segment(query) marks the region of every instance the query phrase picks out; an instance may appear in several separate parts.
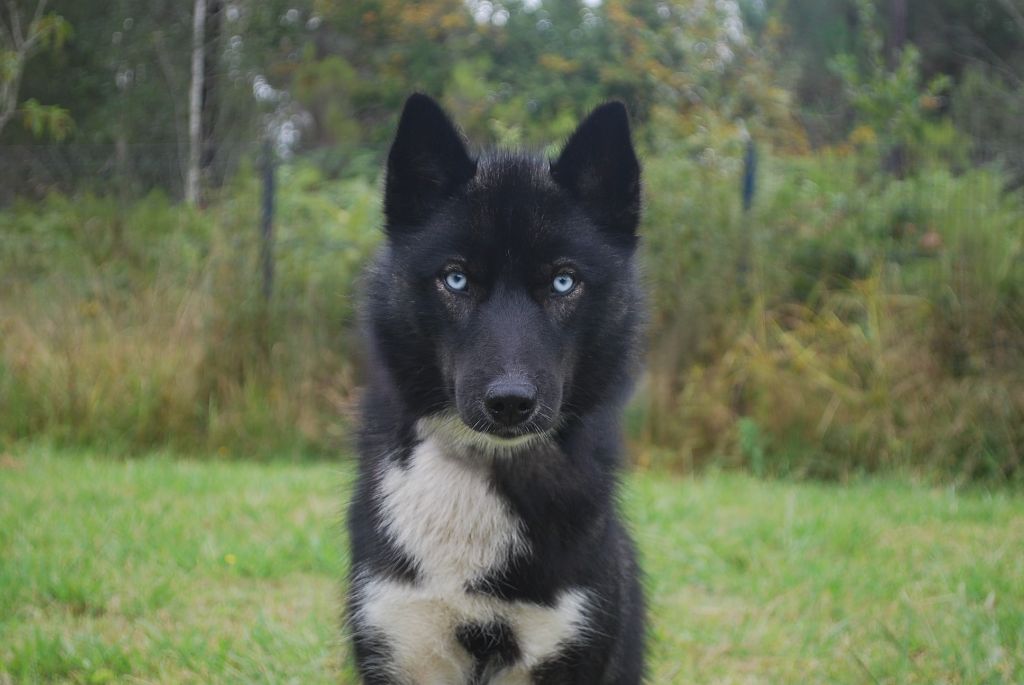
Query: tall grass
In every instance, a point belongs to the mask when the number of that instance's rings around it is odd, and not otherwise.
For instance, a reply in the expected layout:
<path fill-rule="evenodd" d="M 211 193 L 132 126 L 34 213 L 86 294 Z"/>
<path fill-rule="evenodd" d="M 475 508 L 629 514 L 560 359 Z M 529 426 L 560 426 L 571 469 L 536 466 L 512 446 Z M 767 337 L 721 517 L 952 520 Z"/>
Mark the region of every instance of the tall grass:
<path fill-rule="evenodd" d="M 1021 478 L 1024 465 L 1024 249 L 1024 202 L 1006 191 L 1000 172 L 982 169 L 955 177 L 941 170 L 900 181 L 863 175 L 855 157 L 827 156 L 816 160 L 773 162 L 759 203 L 748 217 L 738 210 L 736 173 L 666 162 L 649 164 L 650 230 L 646 254 L 654 300 L 651 361 L 636 412 L 637 437 L 644 459 L 692 469 L 713 459 L 763 472 L 835 478 L 866 471 L 901 469 L 959 478 Z"/>
<path fill-rule="evenodd" d="M 739 204 L 739 165 L 729 158 L 690 159 L 663 153 L 648 160 L 643 260 L 651 307 L 648 366 L 630 414 L 630 437 L 641 462 L 692 470 L 712 461 L 765 473 L 841 478 L 858 472 L 899 469 L 951 479 L 1020 479 L 1024 460 L 1024 203 L 994 167 L 954 175 L 937 166 L 902 181 L 878 175 L 855 153 L 765 160 L 755 207 L 745 214 Z M 157 445 L 243 456 L 334 451 L 343 443 L 361 365 L 353 334 L 359 273 L 378 238 L 378 192 L 367 182 L 325 180 L 313 170 L 295 164 L 283 169 L 277 216 L 276 284 L 269 303 L 259 295 L 257 182 L 246 173 L 203 212 L 193 212 L 153 195 L 123 208 L 110 198 L 56 196 L 0 214 L 0 441 L 42 435 L 60 443 L 119 445 L 126 450 Z"/>
<path fill-rule="evenodd" d="M 258 188 L 250 177 L 225 192 L 225 198 L 201 214 L 172 205 L 156 194 L 124 209 L 110 199 L 52 197 L 39 206 L 24 206 L 2 215 L 0 262 L 3 272 L 0 299 L 0 434 L 9 438 L 44 435 L 61 443 L 114 445 L 127 449 L 156 445 L 248 456 L 335 450 L 343 441 L 346 411 L 355 385 L 353 286 L 376 237 L 376 192 L 364 182 L 323 185 L 318 176 L 286 169 L 278 208 L 275 287 L 271 301 L 263 301 L 257 260 Z"/>

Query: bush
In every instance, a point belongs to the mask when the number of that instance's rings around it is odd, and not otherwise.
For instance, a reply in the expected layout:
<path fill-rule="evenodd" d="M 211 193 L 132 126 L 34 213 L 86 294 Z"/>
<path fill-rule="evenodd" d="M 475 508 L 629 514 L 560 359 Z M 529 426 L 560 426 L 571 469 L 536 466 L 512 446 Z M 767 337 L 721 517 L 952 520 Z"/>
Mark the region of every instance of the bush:
<path fill-rule="evenodd" d="M 693 470 L 711 462 L 764 473 L 830 478 L 895 468 L 950 479 L 1021 479 L 1024 453 L 1024 202 L 1005 191 L 1006 177 L 984 168 L 957 176 L 934 166 L 900 180 L 864 171 L 863 157 L 839 150 L 808 157 L 763 159 L 759 195 L 750 213 L 740 210 L 740 146 L 722 152 L 652 156 L 646 163 L 647 206 L 642 263 L 650 293 L 649 363 L 626 424 L 640 462 Z M 258 183 L 246 173 L 207 211 L 196 213 L 155 195 L 125 208 L 105 197 L 58 197 L 0 214 L 0 441 L 43 435 L 57 441 L 113 445 L 128 450 L 157 445 L 207 453 L 250 456 L 334 452 L 345 443 L 348 413 L 359 385 L 360 361 L 354 340 L 356 279 L 378 239 L 378 192 L 366 182 L 327 180 L 313 168 L 299 164 L 281 169 L 276 231 L 276 280 L 272 300 L 263 301 L 258 264 Z"/>
<path fill-rule="evenodd" d="M 836 478 L 877 470 L 908 469 L 955 478 L 1021 478 L 1024 467 L 1024 315 L 1017 295 L 1024 286 L 1024 208 L 1019 197 L 1003 193 L 1004 177 L 983 169 L 959 177 L 933 170 L 899 181 L 855 183 L 857 161 L 840 156 L 817 159 L 775 162 L 756 209 L 748 218 L 739 213 L 738 178 L 709 177 L 686 160 L 649 164 L 648 278 L 653 289 L 652 358 L 634 413 L 634 435 L 644 460 L 690 469 L 712 461 L 774 473 Z"/>
<path fill-rule="evenodd" d="M 219 204 L 200 214 L 153 195 L 123 210 L 110 198 L 53 196 L 39 206 L 21 206 L 1 216 L 0 272 L 5 274 L 0 300 L 0 434 L 8 439 L 44 435 L 61 442 L 100 443 L 127 450 L 156 445 L 245 456 L 332 451 L 342 444 L 346 411 L 355 385 L 353 282 L 377 238 L 377 193 L 364 181 L 327 184 L 313 171 L 282 169 L 276 226 L 276 281 L 272 300 L 262 300 L 258 262 L 258 187 L 252 176 L 243 176 Z"/>

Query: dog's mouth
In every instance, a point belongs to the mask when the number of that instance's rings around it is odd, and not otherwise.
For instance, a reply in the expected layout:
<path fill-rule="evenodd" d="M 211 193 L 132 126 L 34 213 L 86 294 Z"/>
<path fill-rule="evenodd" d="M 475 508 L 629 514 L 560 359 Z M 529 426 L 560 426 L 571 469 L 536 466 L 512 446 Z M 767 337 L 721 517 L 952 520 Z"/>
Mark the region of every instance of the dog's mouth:
<path fill-rule="evenodd" d="M 420 430 L 441 438 L 449 444 L 489 452 L 503 453 L 509 451 L 516 451 L 540 441 L 548 439 L 551 435 L 553 427 L 535 421 L 525 422 L 513 427 L 507 427 L 480 420 L 468 421 L 460 413 L 452 411 L 433 415 L 420 421 Z"/>
<path fill-rule="evenodd" d="M 462 427 L 465 431 L 461 437 L 461 442 L 489 451 L 515 451 L 551 437 L 551 427 L 534 422 L 525 423 L 514 427 L 507 427 L 493 424 L 487 425 L 471 424 L 461 420 Z"/>
<path fill-rule="evenodd" d="M 499 442 L 513 444 L 529 440 L 541 434 L 546 433 L 549 429 L 532 422 L 513 427 L 507 427 L 491 423 L 481 426 L 479 422 L 472 424 L 463 420 L 463 424 L 475 432 L 481 435 Z"/>

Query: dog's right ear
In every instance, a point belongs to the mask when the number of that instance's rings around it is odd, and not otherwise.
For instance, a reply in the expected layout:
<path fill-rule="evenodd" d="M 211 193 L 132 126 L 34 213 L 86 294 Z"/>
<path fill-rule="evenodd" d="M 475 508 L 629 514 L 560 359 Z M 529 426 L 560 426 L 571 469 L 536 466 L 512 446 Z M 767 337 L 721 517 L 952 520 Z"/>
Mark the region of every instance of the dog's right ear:
<path fill-rule="evenodd" d="M 384 201 L 384 210 L 389 236 L 412 230 L 421 225 L 438 204 L 471 179 L 476 173 L 476 163 L 470 156 L 461 135 L 438 104 L 426 95 L 414 93 L 406 101 L 388 157 Z"/>
<path fill-rule="evenodd" d="M 551 164 L 551 177 L 579 202 L 592 219 L 615 235 L 635 237 L 640 214 L 640 167 L 632 143 L 627 109 L 622 102 L 613 101 L 600 106 L 584 119 L 570 137 L 557 160 Z"/>

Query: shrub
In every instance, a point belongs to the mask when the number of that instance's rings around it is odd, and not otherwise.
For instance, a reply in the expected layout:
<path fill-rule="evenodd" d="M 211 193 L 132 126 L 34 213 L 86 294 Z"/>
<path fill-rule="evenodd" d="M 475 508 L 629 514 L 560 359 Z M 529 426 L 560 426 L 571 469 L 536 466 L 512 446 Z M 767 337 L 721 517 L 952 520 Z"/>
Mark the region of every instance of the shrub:
<path fill-rule="evenodd" d="M 766 473 L 841 479 L 857 473 L 898 469 L 949 479 L 1020 479 L 1024 455 L 1024 205 L 998 170 L 982 168 L 958 176 L 933 166 L 900 180 L 865 171 L 862 157 L 838 150 L 807 157 L 763 159 L 759 195 L 751 213 L 740 210 L 740 146 L 713 154 L 663 151 L 646 163 L 647 208 L 642 259 L 651 312 L 647 370 L 626 419 L 640 462 L 688 470 L 714 463 Z M 155 194 L 125 208 L 108 198 L 56 196 L 0 215 L 0 441 L 42 435 L 58 441 L 111 445 L 126 450 L 157 445 L 207 453 L 250 456 L 333 452 L 346 442 L 348 412 L 359 387 L 360 361 L 354 339 L 359 274 L 378 238 L 378 192 L 363 180 L 327 180 L 312 168 L 298 164 L 281 169 L 276 230 L 276 279 L 272 299 L 263 301 L 258 264 L 258 182 L 245 173 L 207 211 L 196 213 Z"/>
<path fill-rule="evenodd" d="M 651 360 L 637 403 L 634 435 L 644 459 L 690 469 L 711 461 L 776 473 L 835 478 L 884 469 L 906 469 L 958 478 L 1020 478 L 1024 464 L 1024 312 L 1017 295 L 1024 286 L 1024 206 L 1019 198 L 1003 192 L 1004 178 L 984 169 L 957 177 L 933 170 L 899 181 L 855 183 L 856 159 L 822 156 L 816 160 L 776 161 L 757 208 L 748 218 L 738 212 L 738 179 L 708 181 L 685 160 L 655 163 L 648 179 L 650 209 L 646 260 L 653 297 Z M 740 269 L 749 260 L 749 275 Z"/>
<path fill-rule="evenodd" d="M 329 184 L 307 169 L 283 170 L 278 198 L 275 291 L 269 303 L 262 300 L 258 264 L 257 183 L 244 175 L 219 203 L 201 215 L 155 195 L 122 210 L 112 199 L 52 197 L 38 207 L 24 205 L 2 215 L 0 263 L 4 281 L 0 301 L 0 435 L 15 438 L 44 434 L 58 441 L 112 445 L 126 450 L 153 445 L 251 456 L 335 450 L 341 445 L 346 411 L 355 383 L 353 283 L 377 237 L 376 192 L 363 180 Z"/>

